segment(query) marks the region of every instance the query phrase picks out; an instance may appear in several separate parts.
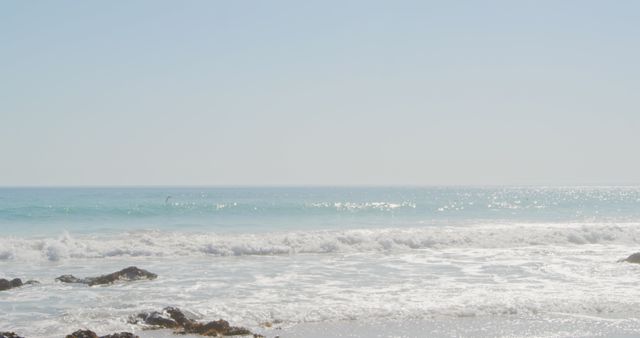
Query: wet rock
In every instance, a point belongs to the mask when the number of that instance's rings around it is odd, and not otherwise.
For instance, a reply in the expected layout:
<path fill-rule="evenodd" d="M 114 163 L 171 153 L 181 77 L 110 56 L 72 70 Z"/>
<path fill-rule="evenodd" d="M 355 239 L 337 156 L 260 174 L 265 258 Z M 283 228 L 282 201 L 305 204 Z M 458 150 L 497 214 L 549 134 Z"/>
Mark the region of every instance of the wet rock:
<path fill-rule="evenodd" d="M 25 338 L 23 337 L 22 337 L 13 332 L 0 332 L 0 338 Z"/>
<path fill-rule="evenodd" d="M 128 332 L 123 332 L 111 334 L 103 336 L 98 336 L 95 332 L 88 330 L 79 330 L 65 337 L 68 338 L 139 338 L 138 336 Z"/>
<path fill-rule="evenodd" d="M 175 333 L 180 334 L 197 334 L 205 336 L 244 336 L 263 337 L 260 335 L 256 334 L 245 328 L 232 326 L 226 321 L 222 319 L 214 321 L 203 323 L 187 318 L 182 311 L 174 307 L 168 307 L 159 312 L 155 311 L 148 313 L 143 313 L 139 314 L 135 317 L 131 318 L 130 323 L 150 325 L 153 328 L 168 328 L 175 329 Z"/>
<path fill-rule="evenodd" d="M 184 315 L 180 309 L 173 307 L 168 307 L 163 310 L 179 325 L 177 326 L 189 326 L 193 324 L 193 320 L 189 319 Z"/>
<path fill-rule="evenodd" d="M 128 332 L 119 332 L 121 333 L 116 333 L 104 336 L 99 337 L 101 338 L 139 338 L 139 336 L 133 334 Z"/>
<path fill-rule="evenodd" d="M 157 278 L 157 275 L 148 271 L 141 269 L 132 266 L 116 272 L 106 275 L 101 276 L 94 278 L 90 281 L 89 285 L 110 284 L 119 281 L 149 280 Z"/>
<path fill-rule="evenodd" d="M 639 252 L 631 255 L 625 259 L 618 260 L 620 261 L 618 262 L 622 262 L 635 263 L 640 264 L 640 252 Z"/>
<path fill-rule="evenodd" d="M 78 330 L 73 333 L 66 336 L 66 338 L 99 338 L 95 332 L 88 330 Z"/>
<path fill-rule="evenodd" d="M 217 321 L 213 321 L 206 323 L 192 323 L 188 329 L 192 332 L 201 334 L 212 333 L 220 333 L 227 332 L 231 328 L 228 322 L 224 320 L 220 319 Z"/>
<path fill-rule="evenodd" d="M 27 281 L 28 282 L 23 283 L 21 279 L 17 278 L 11 280 L 4 279 L 0 279 L 0 291 L 5 290 L 11 289 L 17 287 L 30 284 L 39 284 L 39 282 L 31 280 Z"/>
<path fill-rule="evenodd" d="M 242 327 L 231 327 L 223 334 L 226 336 L 240 336 L 253 335 L 253 333 L 247 329 Z"/>
<path fill-rule="evenodd" d="M 148 271 L 132 266 L 116 272 L 109 274 L 96 277 L 78 278 L 72 275 L 63 275 L 55 279 L 58 281 L 66 283 L 78 283 L 87 284 L 91 286 L 95 285 L 110 284 L 120 281 L 150 280 L 157 278 L 157 275 Z"/>
<path fill-rule="evenodd" d="M 182 326 L 173 318 L 169 311 L 174 308 L 166 308 L 161 312 L 154 311 L 149 313 L 141 313 L 136 316 L 136 318 L 131 319 L 129 323 L 143 323 L 147 325 L 154 326 L 158 328 L 178 328 Z"/>
<path fill-rule="evenodd" d="M 0 290 L 7 290 L 12 288 L 21 286 L 23 284 L 21 280 L 17 278 L 16 279 L 10 280 L 4 279 L 0 279 Z"/>

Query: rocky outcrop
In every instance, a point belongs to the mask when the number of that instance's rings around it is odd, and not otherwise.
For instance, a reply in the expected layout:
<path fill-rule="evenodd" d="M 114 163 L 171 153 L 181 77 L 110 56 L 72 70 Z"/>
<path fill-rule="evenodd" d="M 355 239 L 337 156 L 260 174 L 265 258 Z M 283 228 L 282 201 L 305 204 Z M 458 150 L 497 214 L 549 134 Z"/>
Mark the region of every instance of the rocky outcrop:
<path fill-rule="evenodd" d="M 21 279 L 17 278 L 10 280 L 4 279 L 0 279 L 0 291 L 6 290 L 25 285 L 32 284 L 38 284 L 39 282 L 31 280 L 27 281 L 28 282 L 23 283 Z"/>
<path fill-rule="evenodd" d="M 104 336 L 99 337 L 101 338 L 139 338 L 139 336 L 133 334 L 128 332 L 119 332 L 121 333 L 116 333 Z"/>
<path fill-rule="evenodd" d="M 635 253 L 629 256 L 625 259 L 622 259 L 617 262 L 622 262 L 635 263 L 640 264 L 640 252 L 636 253 Z"/>
<path fill-rule="evenodd" d="M 23 284 L 21 280 L 22 279 L 15 278 L 17 279 L 10 280 L 4 279 L 0 279 L 0 290 L 6 290 L 17 287 L 22 286 Z"/>
<path fill-rule="evenodd" d="M 73 332 L 73 333 L 66 336 L 66 338 L 99 338 L 95 332 L 88 330 L 80 330 Z"/>
<path fill-rule="evenodd" d="M 13 332 L 0 332 L 0 338 L 25 338 L 23 337 L 22 337 Z"/>
<path fill-rule="evenodd" d="M 63 275 L 55 279 L 58 281 L 66 283 L 80 283 L 87 284 L 91 286 L 96 285 L 111 284 L 120 281 L 150 280 L 157 278 L 157 275 L 148 271 L 132 266 L 110 274 L 94 277 L 78 278 L 72 275 Z"/>
<path fill-rule="evenodd" d="M 256 334 L 245 328 L 232 326 L 226 321 L 222 319 L 205 323 L 198 322 L 192 319 L 187 318 L 182 311 L 177 308 L 171 307 L 166 307 L 161 312 L 155 311 L 147 313 L 142 313 L 130 319 L 130 323 L 147 325 L 151 328 L 165 328 L 174 329 L 175 333 L 180 334 L 196 334 L 206 336 L 244 336 L 263 337 L 260 335 Z"/>
<path fill-rule="evenodd" d="M 75 332 L 66 336 L 66 338 L 139 338 L 139 336 L 133 334 L 128 332 L 115 333 L 113 334 L 102 336 L 98 336 L 95 332 L 88 330 L 79 330 Z"/>

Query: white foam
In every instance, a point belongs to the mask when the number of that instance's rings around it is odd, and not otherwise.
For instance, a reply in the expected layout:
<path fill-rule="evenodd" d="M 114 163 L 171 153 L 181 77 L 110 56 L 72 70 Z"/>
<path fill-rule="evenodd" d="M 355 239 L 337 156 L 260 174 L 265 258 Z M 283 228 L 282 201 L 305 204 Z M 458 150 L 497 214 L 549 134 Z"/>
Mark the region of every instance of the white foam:
<path fill-rule="evenodd" d="M 147 231 L 139 231 L 108 235 L 71 235 L 66 233 L 57 238 L 34 238 L 6 237 L 0 238 L 0 261 L 62 261 L 70 259 L 95 259 L 113 257 L 174 257 L 210 255 L 218 256 L 269 255 L 292 255 L 304 253 L 377 252 L 440 248 L 503 248 L 546 245 L 565 246 L 592 244 L 640 244 L 640 226 L 636 223 L 612 224 L 489 224 L 470 226 L 456 226 L 409 228 L 401 228 L 283 232 L 252 234 L 229 234 Z"/>
<path fill-rule="evenodd" d="M 153 232 L 136 232 L 105 237 L 63 235 L 59 238 L 6 240 L 17 257 L 0 263 L 5 276 L 40 280 L 41 284 L 22 287 L 0 294 L 0 305 L 13 309 L 0 319 L 0 327 L 32 337 L 59 337 L 83 327 L 91 328 L 102 334 L 119 331 L 135 331 L 146 337 L 142 327 L 128 324 L 126 318 L 137 313 L 175 306 L 193 312 L 199 320 L 227 319 L 234 324 L 259 330 L 259 323 L 282 319 L 280 326 L 293 327 L 301 323 L 318 322 L 435 319 L 458 320 L 484 317 L 488 322 L 505 317 L 531 318 L 539 320 L 555 320 L 560 315 L 589 316 L 599 323 L 605 323 L 607 318 L 637 318 L 640 314 L 640 291 L 636 286 L 640 265 L 615 262 L 637 248 L 637 227 L 632 225 L 544 224 L 494 225 L 409 229 L 374 229 L 229 235 Z M 136 265 L 158 274 L 156 280 L 99 287 L 58 283 L 53 278 L 59 275 L 93 276 L 117 270 L 129 265 Z M 22 264 L 20 259 L 36 259 L 40 262 Z M 56 264 L 50 264 L 51 257 L 58 257 Z M 535 240 L 546 244 L 530 244 Z M 271 337 L 282 332 L 272 331 Z"/>

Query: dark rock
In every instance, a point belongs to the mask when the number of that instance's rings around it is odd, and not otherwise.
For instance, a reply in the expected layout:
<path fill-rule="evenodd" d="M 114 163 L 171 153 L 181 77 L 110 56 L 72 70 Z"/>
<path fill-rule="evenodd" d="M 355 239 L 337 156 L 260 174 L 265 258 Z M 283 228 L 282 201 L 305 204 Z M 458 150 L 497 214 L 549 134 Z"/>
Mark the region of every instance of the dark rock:
<path fill-rule="evenodd" d="M 16 278 L 17 279 L 10 280 L 4 279 L 0 279 L 0 290 L 6 290 L 16 287 L 23 285 L 21 280 Z"/>
<path fill-rule="evenodd" d="M 24 285 L 31 284 L 39 284 L 39 282 L 31 280 L 27 281 L 28 282 L 23 283 L 21 279 L 17 278 L 11 280 L 4 279 L 0 279 L 0 291 L 22 286 Z"/>
<path fill-rule="evenodd" d="M 130 320 L 131 323 L 142 323 L 159 328 L 178 328 L 182 326 L 167 313 L 154 311 L 149 313 L 141 313 L 137 315 L 134 319 Z"/>
<path fill-rule="evenodd" d="M 22 337 L 13 332 L 0 332 L 0 338 L 25 338 L 23 337 Z"/>
<path fill-rule="evenodd" d="M 247 329 L 242 327 L 231 327 L 223 334 L 226 336 L 236 336 L 241 335 L 239 336 L 253 335 L 253 333 Z"/>
<path fill-rule="evenodd" d="M 170 318 L 171 318 L 180 326 L 188 326 L 192 324 L 193 320 L 187 318 L 182 312 L 182 311 L 177 308 L 172 307 L 168 307 L 163 310 L 164 311 L 169 314 Z"/>
<path fill-rule="evenodd" d="M 121 333 L 116 333 L 104 336 L 99 337 L 101 338 L 139 338 L 139 336 L 133 334 L 128 332 L 119 332 Z"/>
<path fill-rule="evenodd" d="M 79 330 L 65 337 L 68 338 L 139 338 L 138 336 L 128 332 L 123 332 L 111 334 L 103 336 L 98 336 L 95 332 L 88 330 Z"/>
<path fill-rule="evenodd" d="M 150 325 L 153 328 L 169 328 L 176 329 L 175 333 L 182 334 L 197 334 L 205 336 L 243 336 L 252 335 L 255 337 L 263 337 L 253 333 L 247 328 L 230 326 L 228 322 L 222 319 L 214 321 L 203 323 L 187 318 L 182 311 L 177 308 L 172 307 L 168 307 L 159 312 L 155 311 L 148 313 L 142 313 L 131 319 L 131 323 Z"/>
<path fill-rule="evenodd" d="M 72 275 L 64 275 L 55 279 L 58 281 L 66 283 L 78 283 L 87 284 L 91 286 L 95 285 L 110 284 L 120 281 L 150 280 L 157 278 L 157 275 L 148 271 L 132 266 L 116 272 L 109 274 L 96 277 L 78 278 Z"/>
<path fill-rule="evenodd" d="M 640 264 L 640 252 L 639 252 L 631 255 L 625 259 L 622 259 L 618 261 L 620 262 L 636 263 Z"/>
<path fill-rule="evenodd" d="M 97 277 L 92 279 L 92 280 L 88 285 L 109 284 L 119 281 L 149 280 L 157 278 L 157 275 L 148 271 L 141 269 L 132 266 L 116 272 L 110 274 Z"/>
<path fill-rule="evenodd" d="M 78 330 L 73 333 L 66 336 L 66 338 L 99 338 L 95 332 L 88 330 Z"/>
<path fill-rule="evenodd" d="M 213 321 L 206 323 L 194 323 L 190 327 L 186 328 L 189 333 L 194 333 L 203 334 L 212 332 L 218 334 L 216 333 L 220 333 L 227 332 L 230 328 L 229 323 L 224 320 L 220 319 L 217 321 Z"/>

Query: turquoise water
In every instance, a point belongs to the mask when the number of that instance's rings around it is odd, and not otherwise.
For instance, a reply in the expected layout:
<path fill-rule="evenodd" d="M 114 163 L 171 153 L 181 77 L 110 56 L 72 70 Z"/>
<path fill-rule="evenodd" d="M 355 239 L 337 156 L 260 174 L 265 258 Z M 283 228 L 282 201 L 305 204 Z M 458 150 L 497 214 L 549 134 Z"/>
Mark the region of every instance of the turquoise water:
<path fill-rule="evenodd" d="M 564 188 L 524 187 L 467 188 L 463 187 L 432 187 L 428 188 L 4 188 L 0 189 L 0 225 L 5 235 L 51 235 L 67 231 L 73 233 L 88 233 L 143 229 L 232 232 L 259 232 L 279 230 L 341 229 L 441 225 L 494 221 L 548 222 L 575 221 L 627 221 L 640 220 L 640 187 L 568 187 Z"/>

